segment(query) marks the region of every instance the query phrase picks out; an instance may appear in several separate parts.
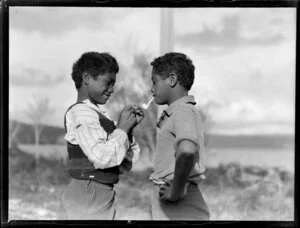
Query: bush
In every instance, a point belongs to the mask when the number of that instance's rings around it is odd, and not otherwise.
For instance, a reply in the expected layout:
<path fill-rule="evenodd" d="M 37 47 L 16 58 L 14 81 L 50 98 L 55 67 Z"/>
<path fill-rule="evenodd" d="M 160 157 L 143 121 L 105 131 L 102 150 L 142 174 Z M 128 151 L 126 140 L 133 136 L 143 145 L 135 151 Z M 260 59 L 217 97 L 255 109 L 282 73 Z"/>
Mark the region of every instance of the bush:
<path fill-rule="evenodd" d="M 264 183 L 263 185 L 267 186 L 267 183 L 272 183 L 268 186 L 275 185 L 277 186 L 285 184 L 286 186 L 294 182 L 293 181 L 294 175 L 288 171 L 282 170 L 278 168 L 265 168 L 253 166 L 243 166 L 237 163 L 230 163 L 225 165 L 221 164 L 216 168 L 208 168 L 206 172 L 206 179 L 204 183 L 207 185 L 210 185 L 222 187 L 234 187 L 243 188 L 248 187 L 261 182 Z"/>
<path fill-rule="evenodd" d="M 9 151 L 9 184 L 13 187 L 20 189 L 29 190 L 34 190 L 33 185 L 42 185 L 46 186 L 59 185 L 65 184 L 69 182 L 70 178 L 64 166 L 62 161 L 58 161 L 46 159 L 41 157 L 37 165 L 33 155 L 24 152 L 15 148 Z"/>

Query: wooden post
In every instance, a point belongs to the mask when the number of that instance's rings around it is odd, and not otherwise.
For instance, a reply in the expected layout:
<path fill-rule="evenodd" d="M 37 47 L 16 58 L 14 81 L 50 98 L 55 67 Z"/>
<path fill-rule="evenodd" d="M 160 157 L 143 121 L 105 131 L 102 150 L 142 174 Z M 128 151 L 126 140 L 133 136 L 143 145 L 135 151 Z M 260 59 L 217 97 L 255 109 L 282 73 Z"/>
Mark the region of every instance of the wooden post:
<path fill-rule="evenodd" d="M 160 55 L 162 55 L 168 52 L 173 51 L 174 41 L 174 28 L 173 13 L 173 9 L 169 8 L 161 8 L 160 11 Z M 157 110 L 157 121 L 160 116 L 163 111 L 163 110 L 167 108 L 167 105 L 158 105 L 156 106 Z M 151 159 L 153 163 L 153 153 L 151 153 Z M 158 140 L 156 133 L 156 144 Z"/>
<path fill-rule="evenodd" d="M 173 9 L 171 8 L 162 8 L 161 11 L 161 17 L 160 36 L 160 54 L 162 55 L 166 53 L 167 52 L 173 51 L 174 43 L 174 28 Z"/>
<path fill-rule="evenodd" d="M 174 45 L 174 24 L 173 9 L 171 8 L 161 8 L 160 33 L 160 55 L 173 51 Z M 159 105 L 158 108 L 157 112 L 158 118 L 159 118 L 162 112 L 167 106 L 165 105 Z"/>

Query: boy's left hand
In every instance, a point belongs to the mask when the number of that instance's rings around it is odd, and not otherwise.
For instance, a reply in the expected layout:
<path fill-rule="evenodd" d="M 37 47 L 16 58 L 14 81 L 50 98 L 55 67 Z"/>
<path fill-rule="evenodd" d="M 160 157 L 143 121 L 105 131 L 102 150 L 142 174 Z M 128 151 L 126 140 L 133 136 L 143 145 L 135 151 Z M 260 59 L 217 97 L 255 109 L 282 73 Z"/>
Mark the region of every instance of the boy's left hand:
<path fill-rule="evenodd" d="M 122 174 L 126 172 L 127 172 L 132 169 L 132 160 L 128 158 L 125 157 L 121 164 L 120 164 L 119 168 L 119 172 Z"/>
<path fill-rule="evenodd" d="M 160 199 L 173 202 L 177 201 L 181 199 L 186 195 L 187 191 L 187 186 L 185 186 L 183 192 L 174 192 L 172 181 L 165 180 L 166 183 L 164 185 L 160 186 L 159 193 L 159 195 Z"/>
<path fill-rule="evenodd" d="M 135 116 L 137 121 L 136 125 L 137 125 L 141 122 L 144 117 L 144 114 L 141 108 L 142 107 L 136 106 L 138 105 L 133 105 Z"/>

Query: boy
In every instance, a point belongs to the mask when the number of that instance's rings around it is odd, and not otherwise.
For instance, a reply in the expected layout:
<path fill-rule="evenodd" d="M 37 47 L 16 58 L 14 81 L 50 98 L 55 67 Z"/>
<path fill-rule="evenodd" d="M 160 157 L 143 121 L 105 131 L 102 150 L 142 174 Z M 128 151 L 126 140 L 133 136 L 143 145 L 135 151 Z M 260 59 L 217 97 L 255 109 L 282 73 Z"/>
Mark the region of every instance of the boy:
<path fill-rule="evenodd" d="M 153 85 L 151 89 L 156 105 L 169 105 L 163 112 L 157 124 L 159 129 L 158 133 L 154 163 L 154 171 L 150 177 L 154 184 L 151 194 L 152 220 L 209 220 L 209 210 L 202 196 L 198 183 L 205 178 L 204 173 L 205 169 L 204 165 L 205 159 L 204 151 L 203 124 L 200 114 L 195 107 L 196 103 L 193 96 L 187 94 L 194 82 L 194 66 L 191 60 L 185 54 L 171 52 L 157 58 L 151 63 L 152 67 L 152 79 Z"/>
<path fill-rule="evenodd" d="M 68 109 L 65 115 L 65 123 L 67 147 L 69 156 L 67 169 L 72 179 L 69 185 L 62 195 L 62 205 L 69 219 L 77 220 L 81 219 L 102 220 L 115 218 L 115 209 L 113 205 L 115 197 L 114 185 L 119 181 L 119 174 L 128 171 L 132 165 L 139 157 L 140 149 L 132 134 L 132 130 L 143 118 L 143 113 L 139 107 L 135 106 L 127 106 L 121 113 L 117 124 L 111 121 L 102 107 L 107 101 L 112 93 L 119 68 L 116 59 L 107 53 L 87 52 L 82 55 L 73 65 L 72 78 L 74 81 L 78 93 L 77 102 Z"/>

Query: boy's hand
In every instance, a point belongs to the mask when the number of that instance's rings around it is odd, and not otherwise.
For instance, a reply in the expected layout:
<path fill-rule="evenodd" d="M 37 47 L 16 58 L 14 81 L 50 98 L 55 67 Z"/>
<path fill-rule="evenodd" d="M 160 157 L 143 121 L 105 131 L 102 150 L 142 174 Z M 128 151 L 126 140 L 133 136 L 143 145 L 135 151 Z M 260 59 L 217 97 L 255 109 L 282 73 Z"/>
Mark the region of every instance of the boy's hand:
<path fill-rule="evenodd" d="M 141 108 L 142 107 L 136 106 L 138 105 L 133 105 L 133 107 L 135 115 L 137 121 L 135 125 L 135 126 L 139 124 L 142 120 L 144 118 L 144 114 Z"/>
<path fill-rule="evenodd" d="M 125 157 L 120 166 L 119 167 L 119 172 L 122 173 L 128 172 L 128 171 L 132 169 L 132 160 L 129 159 Z"/>
<path fill-rule="evenodd" d="M 172 181 L 164 180 L 166 183 L 164 185 L 160 186 L 159 193 L 159 195 L 160 199 L 173 202 L 177 201 L 181 199 L 186 195 L 187 191 L 187 186 L 189 185 L 185 185 L 183 192 L 174 192 L 173 186 Z"/>
<path fill-rule="evenodd" d="M 120 115 L 119 120 L 117 124 L 117 128 L 124 130 L 127 134 L 131 128 L 135 125 L 137 121 L 134 112 L 134 107 L 133 109 L 132 105 L 127 105 L 122 111 Z"/>

